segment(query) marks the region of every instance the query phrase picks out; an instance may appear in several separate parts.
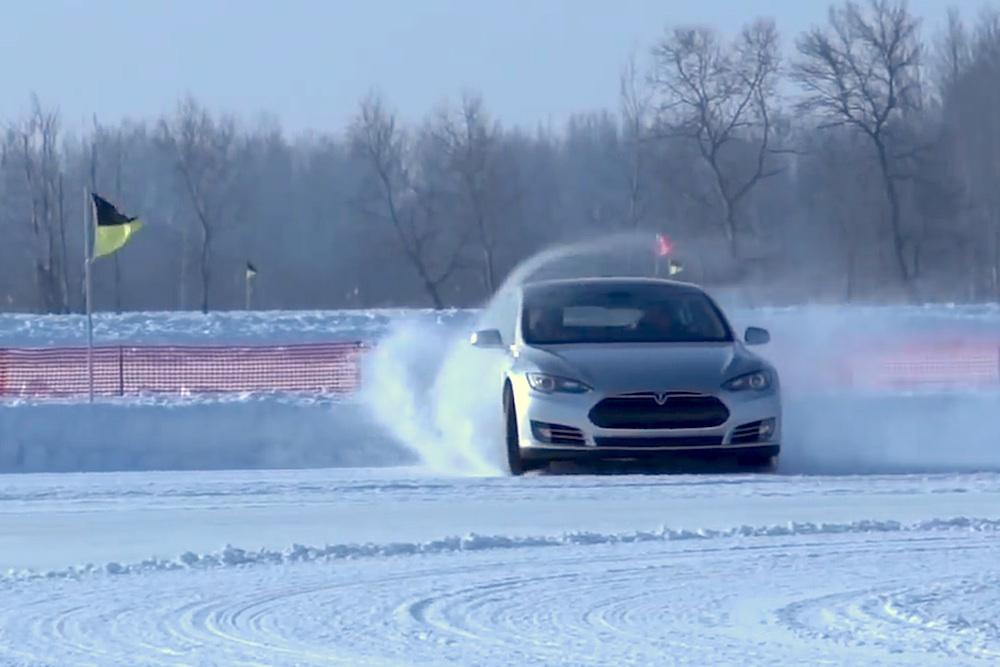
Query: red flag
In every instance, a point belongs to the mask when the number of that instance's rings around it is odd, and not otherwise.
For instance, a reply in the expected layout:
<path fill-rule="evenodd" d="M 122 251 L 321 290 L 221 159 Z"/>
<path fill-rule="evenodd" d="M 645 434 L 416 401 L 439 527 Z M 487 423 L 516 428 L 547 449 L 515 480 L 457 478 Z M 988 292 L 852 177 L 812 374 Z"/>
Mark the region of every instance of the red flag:
<path fill-rule="evenodd" d="M 656 234 L 656 245 L 655 252 L 660 257 L 664 257 L 672 253 L 674 248 L 672 243 L 665 234 Z"/>

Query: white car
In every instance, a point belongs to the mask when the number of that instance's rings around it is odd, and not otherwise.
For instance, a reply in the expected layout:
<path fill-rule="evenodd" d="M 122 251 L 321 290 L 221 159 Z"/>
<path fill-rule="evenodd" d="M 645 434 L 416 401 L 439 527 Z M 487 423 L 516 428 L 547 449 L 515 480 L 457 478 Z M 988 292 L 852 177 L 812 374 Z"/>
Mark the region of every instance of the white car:
<path fill-rule="evenodd" d="M 510 355 L 502 378 L 508 464 L 513 474 L 554 461 L 586 459 L 640 459 L 692 454 L 733 454 L 741 465 L 758 468 L 773 465 L 780 451 L 781 409 L 778 375 L 772 366 L 745 346 L 765 344 L 771 340 L 767 330 L 750 327 L 739 341 L 718 305 L 699 287 L 667 280 L 628 278 L 599 278 L 530 283 L 500 296 L 484 328 L 471 336 L 473 346 L 505 350 Z"/>

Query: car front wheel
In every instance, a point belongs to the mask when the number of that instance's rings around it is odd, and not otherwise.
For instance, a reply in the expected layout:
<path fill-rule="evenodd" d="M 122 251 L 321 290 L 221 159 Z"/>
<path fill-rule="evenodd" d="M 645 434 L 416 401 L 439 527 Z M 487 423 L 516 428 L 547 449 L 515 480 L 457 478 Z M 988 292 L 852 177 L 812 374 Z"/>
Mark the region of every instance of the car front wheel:
<path fill-rule="evenodd" d="M 505 438 L 507 461 L 511 474 L 517 476 L 523 474 L 525 469 L 523 460 L 521 456 L 517 417 L 512 390 L 509 385 L 505 387 L 504 394 Z"/>

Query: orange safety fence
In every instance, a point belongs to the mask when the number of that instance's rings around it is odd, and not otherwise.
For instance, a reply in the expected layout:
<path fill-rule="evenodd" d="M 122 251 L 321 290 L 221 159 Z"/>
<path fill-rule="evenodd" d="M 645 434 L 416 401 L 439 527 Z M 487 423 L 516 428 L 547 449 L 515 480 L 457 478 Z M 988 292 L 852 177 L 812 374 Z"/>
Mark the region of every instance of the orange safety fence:
<path fill-rule="evenodd" d="M 361 358 L 371 345 L 359 342 L 337 342 L 284 345 L 240 345 L 236 346 L 150 345 L 96 346 L 92 351 L 94 393 L 98 396 L 135 396 L 147 394 L 301 393 L 344 394 L 358 390 L 361 380 Z M 1000 341 L 981 341 L 904 343 L 892 348 L 855 346 L 823 361 L 828 389 L 864 388 L 890 390 L 931 389 L 971 387 L 1000 387 Z M 57 398 L 87 396 L 90 388 L 87 347 L 47 347 L 43 348 L 0 348 L 0 398 Z M 781 356 L 774 359 L 782 371 Z"/>
<path fill-rule="evenodd" d="M 850 387 L 889 390 L 928 390 L 954 388 L 991 388 L 1000 386 L 1000 341 L 986 340 L 945 340 L 906 341 L 894 346 L 854 347 L 839 360 L 836 384 L 844 388 Z"/>
<path fill-rule="evenodd" d="M 92 349 L 93 389 L 97 396 L 132 396 L 146 394 L 179 394 L 283 392 L 335 394 L 355 391 L 360 383 L 359 363 L 366 346 L 358 341 L 285 345 L 213 346 L 151 345 L 97 346 Z M 0 348 L 0 398 L 56 398 L 88 395 L 90 387 L 87 347 L 47 347 L 43 348 Z"/>

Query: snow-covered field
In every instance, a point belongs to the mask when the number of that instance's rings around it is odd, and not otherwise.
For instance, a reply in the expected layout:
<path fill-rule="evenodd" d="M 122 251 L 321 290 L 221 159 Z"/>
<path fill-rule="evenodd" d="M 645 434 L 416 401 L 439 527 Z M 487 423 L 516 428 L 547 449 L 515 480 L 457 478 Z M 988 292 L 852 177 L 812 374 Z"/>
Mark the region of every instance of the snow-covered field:
<path fill-rule="evenodd" d="M 302 665 L 999 664 L 1000 643 L 1000 393 L 991 386 L 905 391 L 828 384 L 830 360 L 867 336 L 889 341 L 914 334 L 987 340 L 1000 329 L 1000 308 L 816 308 L 736 311 L 735 321 L 770 326 L 776 342 L 766 351 L 786 377 L 786 449 L 777 475 L 749 475 L 711 469 L 701 474 L 613 475 L 567 469 L 515 479 L 498 474 L 473 408 L 484 398 L 477 368 L 461 363 L 437 384 L 430 379 L 471 314 L 410 312 L 102 316 L 98 321 L 98 340 L 148 342 L 299 342 L 313 340 L 379 340 L 385 352 L 368 377 L 377 395 L 389 396 L 394 429 L 370 392 L 350 400 L 280 396 L 109 402 L 94 406 L 18 401 L 0 404 L 0 471 L 0 513 L 0 665 Z M 0 345 L 79 344 L 82 332 L 80 319 L 0 315 Z M 411 413 L 422 404 L 435 410 L 435 420 Z"/>
<path fill-rule="evenodd" d="M 802 477 L 742 475 L 608 476 L 542 476 L 523 478 L 443 478 L 412 469 L 342 469 L 320 471 L 75 474 L 5 477 L 0 505 L 0 564 L 13 570 L 0 580 L 0 664 L 27 665 L 557 665 L 744 664 L 996 664 L 1000 657 L 1000 568 L 1000 476 L 993 474 Z"/>

